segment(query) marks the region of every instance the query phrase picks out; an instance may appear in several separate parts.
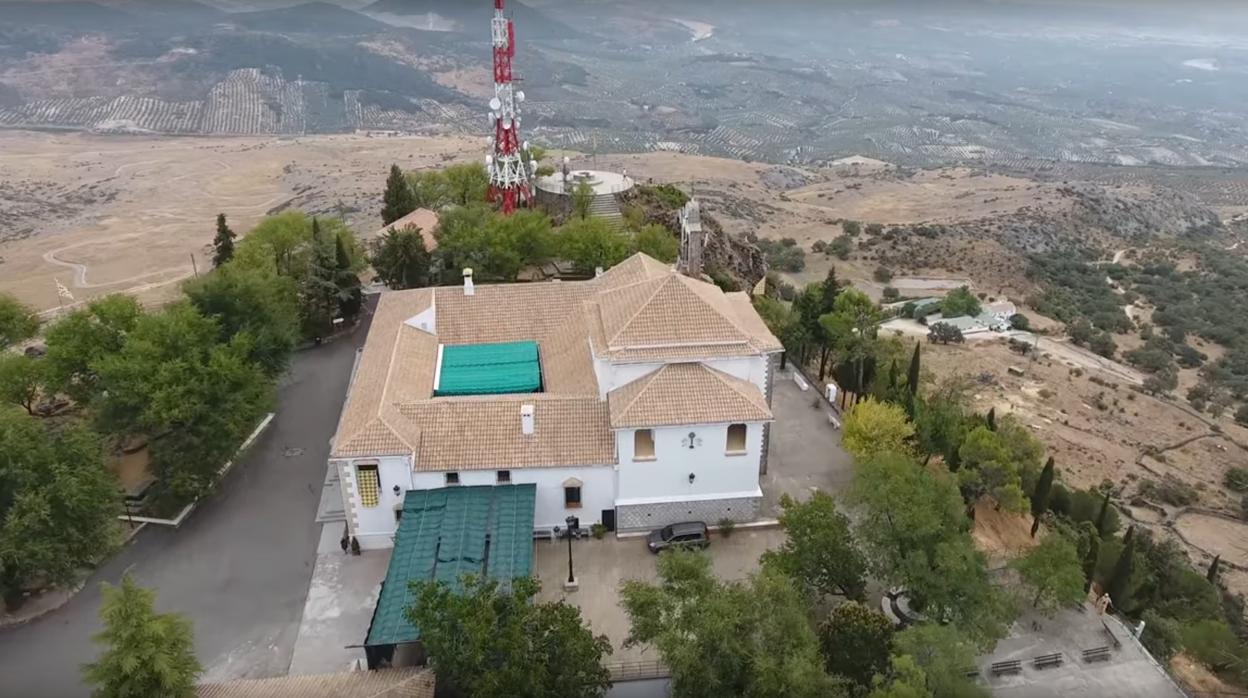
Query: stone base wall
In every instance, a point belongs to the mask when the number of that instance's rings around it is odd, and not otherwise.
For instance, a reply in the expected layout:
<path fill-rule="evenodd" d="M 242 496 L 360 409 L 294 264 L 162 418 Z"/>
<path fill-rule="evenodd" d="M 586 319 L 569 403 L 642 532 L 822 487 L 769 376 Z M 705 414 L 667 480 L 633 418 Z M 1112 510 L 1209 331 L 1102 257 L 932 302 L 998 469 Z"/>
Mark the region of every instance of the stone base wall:
<path fill-rule="evenodd" d="M 720 520 L 729 519 L 740 524 L 757 520 L 762 497 L 747 497 L 745 498 L 719 499 L 617 506 L 617 530 L 622 532 L 652 530 L 673 523 L 688 521 L 703 521 L 709 526 L 716 526 Z"/>

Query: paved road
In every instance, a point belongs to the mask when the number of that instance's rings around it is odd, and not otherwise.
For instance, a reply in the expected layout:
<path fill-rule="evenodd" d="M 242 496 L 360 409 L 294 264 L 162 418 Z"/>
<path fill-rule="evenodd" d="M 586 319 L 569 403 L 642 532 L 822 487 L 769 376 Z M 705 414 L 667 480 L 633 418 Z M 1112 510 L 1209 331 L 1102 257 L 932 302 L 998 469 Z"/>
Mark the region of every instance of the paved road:
<path fill-rule="evenodd" d="M 158 609 L 186 613 L 194 623 L 197 653 L 206 670 L 204 680 L 280 676 L 287 671 L 313 567 L 320 526 L 314 522 L 328 455 L 328 440 L 334 431 L 357 347 L 362 344 L 368 327 L 360 327 L 351 338 L 298 354 L 279 392 L 279 407 L 274 422 L 212 496 L 177 530 L 151 526 L 93 575 L 86 588 L 64 607 L 28 625 L 0 632 L 0 696 L 63 698 L 88 695 L 80 680 L 79 666 L 97 655 L 89 636 L 98 631 L 99 582 L 116 583 L 128 568 L 142 584 L 159 589 Z"/>

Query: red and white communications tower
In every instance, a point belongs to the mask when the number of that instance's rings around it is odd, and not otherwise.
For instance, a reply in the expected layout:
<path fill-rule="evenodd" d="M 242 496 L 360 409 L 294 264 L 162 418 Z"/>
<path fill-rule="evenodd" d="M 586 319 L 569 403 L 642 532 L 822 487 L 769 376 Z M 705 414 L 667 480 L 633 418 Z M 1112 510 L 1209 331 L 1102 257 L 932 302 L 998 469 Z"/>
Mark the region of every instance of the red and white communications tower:
<path fill-rule="evenodd" d="M 528 147 L 527 142 L 521 142 L 519 134 L 519 104 L 524 101 L 524 93 L 513 89 L 512 62 L 515 52 L 515 35 L 513 23 L 504 14 L 505 0 L 494 0 L 495 11 L 491 26 L 493 50 L 494 96 L 490 101 L 490 117 L 495 131 L 490 138 L 493 153 L 485 158 L 490 178 L 489 197 L 491 201 L 500 201 L 503 214 L 511 214 L 518 206 L 527 205 L 530 198 L 533 173 L 526 165 L 520 153 Z"/>

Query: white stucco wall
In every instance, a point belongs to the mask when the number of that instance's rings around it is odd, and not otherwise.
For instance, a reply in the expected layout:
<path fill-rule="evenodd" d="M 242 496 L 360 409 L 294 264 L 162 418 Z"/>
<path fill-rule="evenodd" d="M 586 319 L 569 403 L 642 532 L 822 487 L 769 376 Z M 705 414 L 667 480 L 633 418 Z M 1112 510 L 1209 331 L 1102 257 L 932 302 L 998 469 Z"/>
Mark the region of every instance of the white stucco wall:
<path fill-rule="evenodd" d="M 534 525 L 536 530 L 545 530 L 557 525 L 564 526 L 567 515 L 576 515 L 580 520 L 582 528 L 601 521 L 601 511 L 615 507 L 615 473 L 612 465 L 565 468 L 530 468 L 510 470 L 512 484 L 536 484 L 536 498 Z M 496 470 L 459 470 L 460 486 L 497 485 Z M 445 472 L 418 472 L 413 474 L 413 489 L 433 489 L 445 487 Z M 571 478 L 582 481 L 582 507 L 570 510 L 564 506 L 564 482 Z"/>
<path fill-rule="evenodd" d="M 763 423 L 747 424 L 746 451 L 742 456 L 726 454 L 727 424 L 697 425 L 683 427 L 654 429 L 655 460 L 634 461 L 634 430 L 628 429 L 616 431 L 618 462 L 616 505 L 723 497 L 737 497 L 757 495 L 759 491 L 759 469 L 763 438 Z M 690 432 L 695 433 L 695 447 L 691 450 L 685 442 Z M 695 474 L 694 482 L 689 481 L 689 473 Z"/>
<path fill-rule="evenodd" d="M 662 367 L 664 363 L 621 363 L 613 364 L 605 360 L 594 358 L 594 367 L 599 385 L 600 397 L 605 397 L 609 392 L 645 376 Z M 765 394 L 767 377 L 767 357 L 763 355 L 725 359 L 706 359 L 699 362 L 715 369 L 754 384 Z"/>
<path fill-rule="evenodd" d="M 374 459 L 355 459 L 339 462 L 339 471 L 345 507 L 352 535 L 356 537 L 362 549 L 392 548 L 392 537 L 395 531 L 395 509 L 402 504 L 404 492 L 412 488 L 410 456 L 391 456 Z M 377 463 L 380 486 L 379 504 L 374 507 L 363 507 L 356 481 L 357 465 Z M 396 484 L 400 487 L 399 495 L 395 494 L 393 489 Z"/>

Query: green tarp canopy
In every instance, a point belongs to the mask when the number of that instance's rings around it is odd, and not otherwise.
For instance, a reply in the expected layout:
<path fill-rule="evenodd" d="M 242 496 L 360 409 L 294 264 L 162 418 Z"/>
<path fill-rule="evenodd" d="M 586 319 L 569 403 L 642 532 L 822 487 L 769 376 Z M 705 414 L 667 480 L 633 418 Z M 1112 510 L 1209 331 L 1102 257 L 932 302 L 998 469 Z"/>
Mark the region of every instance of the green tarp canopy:
<path fill-rule="evenodd" d="M 541 375 L 537 343 L 533 341 L 443 346 L 437 381 L 434 392 L 436 396 L 507 394 L 537 392 L 541 390 Z"/>
<path fill-rule="evenodd" d="M 414 602 L 409 582 L 420 580 L 442 580 L 458 591 L 462 574 L 485 575 L 507 585 L 513 578 L 531 576 L 536 488 L 534 484 L 458 487 L 407 491 L 389 566 L 366 639 L 365 646 L 394 645 L 415 642 L 420 632 L 405 619 L 404 609 Z"/>

